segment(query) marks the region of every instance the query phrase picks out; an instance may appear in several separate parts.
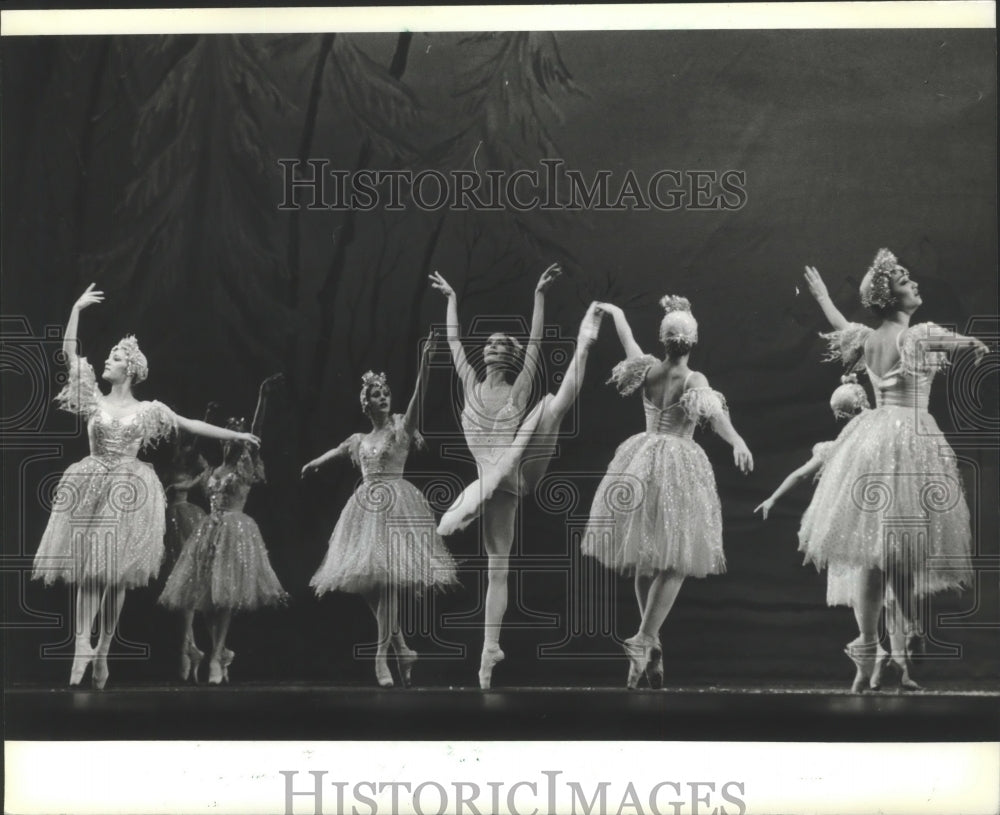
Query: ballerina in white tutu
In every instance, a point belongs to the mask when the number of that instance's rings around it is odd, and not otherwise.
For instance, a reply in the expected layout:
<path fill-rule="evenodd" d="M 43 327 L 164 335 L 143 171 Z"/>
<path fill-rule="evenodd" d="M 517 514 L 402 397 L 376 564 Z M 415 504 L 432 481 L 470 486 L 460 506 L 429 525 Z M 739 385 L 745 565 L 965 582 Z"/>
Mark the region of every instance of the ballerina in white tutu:
<path fill-rule="evenodd" d="M 744 474 L 752 471 L 753 459 L 748 446 L 732 426 L 724 397 L 710 387 L 705 376 L 688 368 L 689 355 L 698 338 L 697 324 L 686 298 L 669 296 L 660 301 L 666 312 L 660 327 L 660 339 L 666 351 L 663 361 L 642 352 L 620 307 L 600 302 L 599 308 L 612 315 L 627 358 L 613 369 L 611 380 L 623 396 L 642 389 L 647 431 L 630 437 L 619 446 L 595 494 L 581 551 L 624 575 L 634 575 L 636 597 L 641 618 L 637 633 L 625 641 L 624 649 L 629 661 L 627 687 L 636 688 L 644 674 L 651 688 L 662 687 L 664 669 L 659 632 L 676 599 L 685 577 L 700 577 L 725 571 L 721 509 L 713 471 L 704 451 L 692 438 L 696 423 L 705 423 L 733 447 L 734 463 Z"/>
<path fill-rule="evenodd" d="M 208 668 L 208 683 L 217 685 L 229 681 L 229 669 L 236 654 L 225 646 L 233 613 L 282 603 L 288 598 L 271 566 L 265 544 L 257 524 L 243 509 L 252 486 L 265 481 L 264 467 L 258 451 L 240 442 L 224 443 L 222 464 L 208 472 L 205 482 L 211 512 L 201 520 L 187 539 L 159 598 L 161 605 L 193 615 L 197 611 L 205 616 L 211 640 Z M 256 439 L 263 424 L 268 398 L 282 380 L 282 374 L 275 374 L 261 383 L 252 428 Z M 245 430 L 245 419 L 230 418 L 226 426 L 235 431 Z M 196 680 L 201 653 L 192 651 L 191 677 Z"/>
<path fill-rule="evenodd" d="M 433 334 L 423 348 L 416 386 L 405 415 L 391 413 L 391 393 L 384 374 L 365 373 L 359 400 L 374 429 L 369 434 L 355 433 L 339 445 L 302 467 L 303 477 L 332 459 L 349 455 L 353 463 L 361 469 L 362 480 L 346 505 L 330 538 L 326 556 L 310 582 L 318 596 L 336 590 L 363 595 L 376 619 L 378 634 L 374 672 L 380 687 L 391 687 L 395 684 L 387 660 L 389 644 L 394 649 L 401 683 L 409 687 L 417 653 L 409 648 L 400 629 L 398 594 L 401 588 L 425 589 L 456 583 L 456 566 L 436 529 L 436 522 L 425 498 L 418 488 L 402 477 L 411 446 L 422 450 L 426 443 L 415 425 L 427 378 L 427 362 L 433 343 Z"/>
<path fill-rule="evenodd" d="M 878 658 L 869 682 L 873 690 L 881 687 L 885 669 L 892 665 L 899 671 L 900 685 L 907 689 L 920 689 L 910 675 L 909 658 L 920 638 L 909 612 L 912 602 L 912 595 L 905 584 L 894 586 L 887 580 L 884 592 L 884 601 L 890 646 L 890 652 L 878 647 Z M 810 460 L 787 476 L 773 493 L 754 509 L 766 520 L 778 499 L 805 481 L 818 478 L 823 466 L 829 459 L 837 442 L 835 440 L 814 444 Z M 864 390 L 857 382 L 857 376 L 853 373 L 842 377 L 842 383 L 831 396 L 830 405 L 836 419 L 850 419 L 869 409 L 870 404 Z M 860 567 L 830 565 L 827 571 L 827 606 L 855 606 Z"/>
<path fill-rule="evenodd" d="M 447 298 L 447 338 L 465 399 L 461 419 L 464 436 L 478 466 L 479 478 L 468 486 L 444 515 L 438 529 L 444 535 L 459 531 L 482 514 L 484 544 L 489 560 L 488 582 L 485 602 L 485 632 L 478 679 L 482 690 L 491 688 L 493 667 L 505 658 L 498 641 L 507 604 L 509 557 L 513 542 L 515 516 L 521 497 L 538 484 L 552 458 L 562 421 L 580 392 L 590 347 L 597 336 L 602 314 L 593 302 L 582 320 L 574 354 L 556 393 L 543 396 L 529 411 L 529 401 L 538 370 L 539 346 L 544 325 L 544 293 L 562 271 L 557 263 L 545 269 L 536 286 L 529 341 L 525 350 L 515 338 L 499 333 L 490 336 L 483 350 L 484 377 L 481 381 L 468 361 L 460 337 L 457 298 L 454 290 L 438 272 L 430 277 L 432 286 Z"/>
<path fill-rule="evenodd" d="M 126 337 L 111 350 L 101 377 L 112 386 L 109 395 L 101 393 L 92 365 L 77 353 L 77 334 L 80 312 L 91 305 L 103 302 L 104 295 L 91 284 L 73 306 L 62 344 L 68 368 L 68 380 L 56 399 L 61 408 L 86 419 L 91 455 L 67 468 L 54 494 L 52 513 L 34 559 L 33 577 L 49 584 L 59 579 L 77 586 L 75 650 L 69 685 L 79 685 L 91 663 L 93 687 L 103 690 L 109 675 L 108 656 L 128 588 L 147 584 L 159 571 L 164 554 L 165 514 L 164 490 L 151 465 L 136 458 L 140 450 L 180 429 L 199 436 L 258 444 L 260 439 L 248 433 L 238 433 L 177 415 L 159 401 L 137 401 L 131 389 L 148 376 L 148 364 L 134 337 Z M 97 644 L 92 642 L 96 623 Z"/>
<path fill-rule="evenodd" d="M 824 335 L 830 346 L 830 359 L 841 359 L 848 368 L 865 368 L 874 387 L 876 406 L 853 419 L 842 431 L 823 466 L 813 498 L 804 515 L 799 533 L 799 548 L 808 563 L 837 570 L 854 570 L 856 584 L 851 597 L 860 635 L 844 649 L 857 668 L 852 690 L 859 691 L 869 684 L 879 660 L 878 630 L 886 580 L 904 587 L 895 594 L 917 598 L 967 585 L 971 577 L 971 533 L 969 513 L 954 454 L 927 408 L 933 376 L 948 365 L 948 353 L 969 348 L 979 361 L 988 349 L 980 340 L 959 335 L 932 323 L 910 325 L 911 316 L 922 303 L 917 284 L 889 250 L 880 249 L 861 283 L 861 302 L 881 320 L 876 329 L 847 321 L 833 304 L 817 270 L 807 266 L 806 283 L 835 331 Z M 886 516 L 926 519 L 926 534 L 901 534 L 886 523 Z"/>

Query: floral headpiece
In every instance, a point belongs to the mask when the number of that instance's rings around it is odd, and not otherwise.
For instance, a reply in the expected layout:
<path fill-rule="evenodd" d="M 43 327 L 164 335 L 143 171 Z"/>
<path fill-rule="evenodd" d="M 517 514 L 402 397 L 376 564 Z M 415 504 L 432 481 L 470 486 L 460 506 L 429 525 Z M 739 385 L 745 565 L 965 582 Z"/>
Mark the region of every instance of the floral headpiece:
<path fill-rule="evenodd" d="M 836 419 L 844 419 L 853 417 L 871 406 L 863 387 L 858 383 L 856 374 L 847 374 L 840 379 L 842 383 L 833 393 L 830 400 L 830 405 Z"/>
<path fill-rule="evenodd" d="M 386 374 L 381 372 L 377 374 L 370 370 L 362 375 L 362 388 L 360 394 L 360 401 L 362 412 L 366 412 L 368 408 L 368 393 L 374 387 L 388 388 Z"/>
<path fill-rule="evenodd" d="M 868 308 L 885 308 L 893 304 L 895 300 L 891 285 L 893 273 L 901 268 L 895 255 L 886 248 L 881 248 L 876 255 L 872 264 L 866 273 L 860 285 L 860 296 L 863 305 Z"/>
<path fill-rule="evenodd" d="M 698 325 L 691 311 L 691 305 L 688 299 L 682 296 L 668 295 L 660 299 L 660 304 L 666 312 L 660 324 L 660 339 L 663 344 L 670 338 L 682 339 L 693 345 L 698 342 Z"/>
<path fill-rule="evenodd" d="M 140 383 L 148 377 L 148 366 L 146 358 L 142 352 L 134 335 L 127 335 L 114 347 L 124 354 L 126 363 L 126 374 L 132 378 L 133 383 Z"/>

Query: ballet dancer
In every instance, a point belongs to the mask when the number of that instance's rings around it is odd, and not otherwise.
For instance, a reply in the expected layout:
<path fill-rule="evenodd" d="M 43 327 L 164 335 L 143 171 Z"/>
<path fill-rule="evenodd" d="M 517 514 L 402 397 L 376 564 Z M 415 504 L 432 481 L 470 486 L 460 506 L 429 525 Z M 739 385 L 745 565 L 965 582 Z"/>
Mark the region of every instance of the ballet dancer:
<path fill-rule="evenodd" d="M 911 317 L 923 302 L 916 282 L 890 251 L 880 248 L 860 285 L 861 302 L 880 320 L 877 329 L 847 321 L 831 301 L 818 270 L 806 266 L 805 283 L 834 330 L 824 336 L 830 345 L 829 360 L 841 360 L 850 369 L 865 369 L 874 388 L 876 407 L 860 414 L 844 428 L 823 465 L 811 503 L 804 514 L 799 532 L 799 550 L 819 569 L 853 570 L 856 581 L 852 596 L 859 636 L 844 649 L 857 668 L 852 688 L 855 693 L 868 686 L 882 661 L 877 632 L 885 597 L 918 598 L 967 585 L 971 577 L 971 522 L 954 454 L 927 408 L 930 389 L 935 374 L 947 367 L 949 353 L 971 349 L 978 363 L 989 349 L 980 340 L 956 334 L 933 323 L 911 325 Z M 871 497 L 885 496 L 892 504 L 891 515 L 927 518 L 926 535 L 887 534 L 881 512 L 873 511 Z M 886 610 L 900 628 L 907 616 L 897 603 Z M 892 654 L 894 660 L 907 662 L 907 653 Z M 948 564 L 933 569 L 930 563 Z M 925 539 L 926 550 L 917 545 Z"/>
<path fill-rule="evenodd" d="M 225 645 L 233 613 L 282 603 L 288 598 L 271 566 L 264 541 L 256 523 L 243 509 L 252 486 L 265 480 L 264 466 L 257 449 L 237 441 L 224 443 L 222 464 L 211 471 L 204 483 L 212 509 L 189 536 L 159 598 L 161 605 L 190 614 L 198 612 L 205 616 L 211 640 L 208 683 L 214 685 L 229 681 L 229 671 L 236 654 Z M 259 437 L 269 396 L 275 391 L 282 378 L 279 373 L 261 383 L 252 427 L 254 439 Z M 233 418 L 226 423 L 233 431 L 245 430 L 245 420 Z"/>
<path fill-rule="evenodd" d="M 306 464 L 301 471 L 303 478 L 333 459 L 346 456 L 361 470 L 362 480 L 347 503 L 330 538 L 326 556 L 310 582 L 318 597 L 335 590 L 363 595 L 375 619 L 378 633 L 374 675 L 382 688 L 395 685 L 387 660 L 389 644 L 394 649 L 401 684 L 408 688 L 418 653 L 407 646 L 399 623 L 399 591 L 403 588 L 425 589 L 457 583 L 455 563 L 439 535 L 429 505 L 420 490 L 402 476 L 410 448 L 425 449 L 425 442 L 416 425 L 428 374 L 428 358 L 434 342 L 433 332 L 425 344 L 420 359 L 417 382 L 405 414 L 391 414 L 391 392 L 384 374 L 368 371 L 362 378 L 360 405 L 373 427 L 369 433 L 355 433 L 339 445 Z"/>
<path fill-rule="evenodd" d="M 686 297 L 666 296 L 660 301 L 665 311 L 658 334 L 666 352 L 662 360 L 644 353 L 634 338 L 623 311 L 615 305 L 599 303 L 599 308 L 612 315 L 627 358 L 613 369 L 611 379 L 623 396 L 642 388 L 647 430 L 628 438 L 618 448 L 596 492 L 581 547 L 584 554 L 597 558 L 603 565 L 635 579 L 635 593 L 641 618 L 637 633 L 623 642 L 629 665 L 626 687 L 637 688 L 643 675 L 652 689 L 663 686 L 663 653 L 659 633 L 686 577 L 700 577 L 725 571 L 721 509 L 713 470 L 702 448 L 692 438 L 696 423 L 704 423 L 732 446 L 735 465 L 745 474 L 753 469 L 752 453 L 731 423 L 725 398 L 709 386 L 706 376 L 688 368 L 689 355 L 698 340 L 697 324 Z"/>
<path fill-rule="evenodd" d="M 529 411 L 532 384 L 537 374 L 544 317 L 545 293 L 562 272 L 559 264 L 552 264 L 542 273 L 535 290 L 533 314 L 527 348 L 522 348 L 516 338 L 502 333 L 491 334 L 483 349 L 484 376 L 481 380 L 467 358 L 460 337 L 457 298 L 454 290 L 437 271 L 430 278 L 432 287 L 447 298 L 447 339 L 465 398 L 460 420 L 466 441 L 476 461 L 479 478 L 468 486 L 443 516 L 438 528 L 444 536 L 458 531 L 482 514 L 483 539 L 488 558 L 488 582 L 485 603 L 484 641 L 478 677 L 481 689 L 490 689 L 494 666 L 505 658 L 499 642 L 502 621 L 508 604 L 509 555 L 513 544 L 515 515 L 522 496 L 535 487 L 545 472 L 552 457 L 561 423 L 580 392 L 589 350 L 598 333 L 602 312 L 592 302 L 581 323 L 575 351 L 557 393 L 544 395 Z"/>
<path fill-rule="evenodd" d="M 58 579 L 77 587 L 75 649 L 69 685 L 79 686 L 90 664 L 93 688 L 104 689 L 109 676 L 108 657 L 128 589 L 146 584 L 158 574 L 164 554 L 165 502 L 164 490 L 151 465 L 136 458 L 140 450 L 180 429 L 194 435 L 258 445 L 258 437 L 179 416 L 160 402 L 136 400 L 132 388 L 148 377 L 147 361 L 134 337 L 126 336 L 110 351 L 101 376 L 111 386 L 108 395 L 101 392 L 92 365 L 77 353 L 77 332 L 81 311 L 105 299 L 92 283 L 73 305 L 62 346 L 68 370 L 68 380 L 55 399 L 62 409 L 86 419 L 91 455 L 67 468 L 54 493 L 52 512 L 34 559 L 33 577 L 50 584 Z M 93 644 L 95 624 L 97 643 Z"/>

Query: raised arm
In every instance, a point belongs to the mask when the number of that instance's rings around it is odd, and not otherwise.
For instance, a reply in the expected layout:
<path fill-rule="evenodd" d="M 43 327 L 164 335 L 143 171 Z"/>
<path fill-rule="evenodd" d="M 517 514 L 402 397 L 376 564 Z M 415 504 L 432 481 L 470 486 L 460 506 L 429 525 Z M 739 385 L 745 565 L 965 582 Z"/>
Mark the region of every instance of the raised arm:
<path fill-rule="evenodd" d="M 836 307 L 829 296 L 827 288 L 816 267 L 806 266 L 804 276 L 807 287 L 810 293 L 816 300 L 832 328 L 837 331 L 842 330 L 850 323 Z"/>
<path fill-rule="evenodd" d="M 81 311 L 91 305 L 103 302 L 104 298 L 103 292 L 95 290 L 95 283 L 91 283 L 85 291 L 74 304 L 65 330 L 62 349 L 66 357 L 67 365 L 73 365 L 78 357 L 77 347 L 79 316 Z"/>
<path fill-rule="evenodd" d="M 464 390 L 467 394 L 475 383 L 475 374 L 472 366 L 468 363 L 460 337 L 457 297 L 453 288 L 447 282 L 439 272 L 435 271 L 429 278 L 434 289 L 440 291 L 447 299 L 446 324 L 446 337 L 457 373 L 463 385 Z"/>
<path fill-rule="evenodd" d="M 355 442 L 356 434 L 349 437 L 337 446 L 329 451 L 305 464 L 301 471 L 301 476 L 304 477 L 315 472 L 324 464 L 336 458 L 345 456 L 349 454 L 351 447 Z"/>
<path fill-rule="evenodd" d="M 818 456 L 814 456 L 811 460 L 790 473 L 772 494 L 754 509 L 754 513 L 762 512 L 762 519 L 766 520 L 770 511 L 778 499 L 800 483 L 813 476 L 820 468 L 822 461 Z"/>
<path fill-rule="evenodd" d="M 544 270 L 536 286 L 530 332 L 523 365 L 514 382 L 512 393 L 513 398 L 519 399 L 526 394 L 530 389 L 538 368 L 541 338 L 544 328 L 545 304 L 545 295 L 549 287 L 562 273 L 562 269 L 558 263 L 553 263 Z"/>
<path fill-rule="evenodd" d="M 404 427 L 408 433 L 412 433 L 415 428 L 417 416 L 426 387 L 429 370 L 428 360 L 433 350 L 437 337 L 436 332 L 432 330 L 426 339 L 421 352 L 416 384 L 404 417 Z"/>
<path fill-rule="evenodd" d="M 277 373 L 265 379 L 261 384 L 259 390 L 258 399 L 250 432 L 260 437 L 269 400 L 283 382 L 283 374 Z"/>
<path fill-rule="evenodd" d="M 619 339 L 628 359 L 641 356 L 645 353 L 635 340 L 630 326 L 621 307 L 608 303 L 598 303 L 598 308 L 612 316 Z"/>

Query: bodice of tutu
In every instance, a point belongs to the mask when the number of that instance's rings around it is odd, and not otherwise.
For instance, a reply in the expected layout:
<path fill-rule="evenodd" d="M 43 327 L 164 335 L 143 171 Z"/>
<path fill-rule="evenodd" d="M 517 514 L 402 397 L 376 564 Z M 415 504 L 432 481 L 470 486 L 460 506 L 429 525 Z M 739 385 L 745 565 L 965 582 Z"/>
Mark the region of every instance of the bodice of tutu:
<path fill-rule="evenodd" d="M 876 407 L 898 406 L 927 411 L 931 383 L 936 373 L 946 368 L 949 363 L 947 350 L 941 350 L 944 345 L 967 339 L 934 323 L 925 323 L 907 327 L 896 336 L 896 344 L 900 359 L 881 377 L 872 370 L 866 356 L 865 343 L 874 330 L 858 323 L 850 323 L 842 329 L 822 335 L 830 344 L 826 359 L 843 361 L 846 366 L 855 370 L 865 369 L 874 388 Z"/>
<path fill-rule="evenodd" d="M 397 480 L 402 478 L 411 444 L 422 448 L 424 444 L 422 436 L 415 430 L 408 432 L 405 426 L 405 418 L 400 414 L 393 414 L 388 430 L 380 433 L 356 434 L 351 437 L 349 450 L 352 459 L 361 471 L 364 482 Z"/>
<path fill-rule="evenodd" d="M 145 430 L 140 414 L 145 410 L 144 406 L 128 417 L 123 418 L 113 417 L 101 408 L 94 412 L 88 426 L 91 455 L 104 459 L 116 459 L 124 457 L 136 457 L 145 440 Z"/>
<path fill-rule="evenodd" d="M 692 438 L 696 424 L 710 422 L 715 418 L 726 414 L 728 410 L 725 398 L 722 394 L 707 386 L 687 387 L 695 372 L 691 371 L 684 380 L 681 396 L 673 403 L 662 408 L 656 405 L 644 394 L 643 399 L 647 433 Z M 648 370 L 660 361 L 651 355 L 643 355 L 624 360 L 615 366 L 608 382 L 615 384 L 620 394 L 629 395 L 644 386 Z"/>
<path fill-rule="evenodd" d="M 235 467 L 223 465 L 212 472 L 208 479 L 206 487 L 212 512 L 242 512 L 251 488 L 254 484 L 264 480 L 263 464 L 246 453 Z"/>
<path fill-rule="evenodd" d="M 511 396 L 492 418 L 485 415 L 485 411 L 476 405 L 479 401 L 477 397 L 467 398 L 461 417 L 463 431 L 470 450 L 478 461 L 493 462 L 503 455 L 512 443 L 525 413 L 514 402 Z"/>
<path fill-rule="evenodd" d="M 643 396 L 643 404 L 646 420 L 646 433 L 664 434 L 688 438 L 692 438 L 696 425 L 696 421 L 689 417 L 679 401 L 662 409 Z"/>
<path fill-rule="evenodd" d="M 866 365 L 869 378 L 873 386 L 876 407 L 893 406 L 914 408 L 924 411 L 928 409 L 929 394 L 934 372 L 905 373 L 900 362 L 898 363 L 885 375 L 880 377 Z"/>

